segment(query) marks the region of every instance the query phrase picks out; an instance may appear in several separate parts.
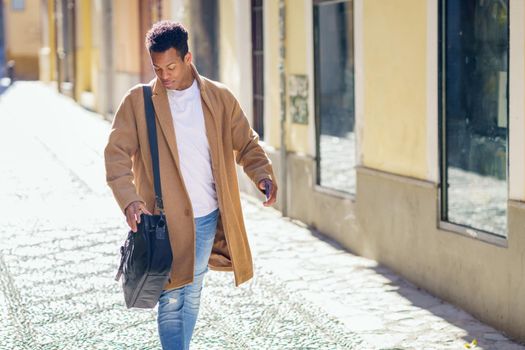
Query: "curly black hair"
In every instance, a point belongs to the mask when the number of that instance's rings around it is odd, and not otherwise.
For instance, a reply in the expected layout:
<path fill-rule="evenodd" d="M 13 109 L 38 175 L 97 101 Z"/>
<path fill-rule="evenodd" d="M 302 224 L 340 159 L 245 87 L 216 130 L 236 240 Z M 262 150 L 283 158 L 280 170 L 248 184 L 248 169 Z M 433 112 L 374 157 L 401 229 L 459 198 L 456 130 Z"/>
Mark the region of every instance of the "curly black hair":
<path fill-rule="evenodd" d="M 154 24 L 146 34 L 145 41 L 146 48 L 151 52 L 163 52 L 171 48 L 175 48 L 182 60 L 188 51 L 188 32 L 181 23 L 165 20 Z"/>

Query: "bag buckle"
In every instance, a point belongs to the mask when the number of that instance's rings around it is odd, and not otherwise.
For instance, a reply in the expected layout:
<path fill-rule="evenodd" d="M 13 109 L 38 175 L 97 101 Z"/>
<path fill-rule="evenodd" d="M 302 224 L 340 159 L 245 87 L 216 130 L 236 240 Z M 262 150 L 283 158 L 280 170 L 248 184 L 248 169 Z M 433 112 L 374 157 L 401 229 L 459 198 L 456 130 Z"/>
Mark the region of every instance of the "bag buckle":
<path fill-rule="evenodd" d="M 166 231 L 166 221 L 164 216 L 162 212 L 161 213 L 160 218 L 156 225 L 155 231 L 156 233 L 156 238 L 160 240 L 163 240 L 167 238 Z"/>

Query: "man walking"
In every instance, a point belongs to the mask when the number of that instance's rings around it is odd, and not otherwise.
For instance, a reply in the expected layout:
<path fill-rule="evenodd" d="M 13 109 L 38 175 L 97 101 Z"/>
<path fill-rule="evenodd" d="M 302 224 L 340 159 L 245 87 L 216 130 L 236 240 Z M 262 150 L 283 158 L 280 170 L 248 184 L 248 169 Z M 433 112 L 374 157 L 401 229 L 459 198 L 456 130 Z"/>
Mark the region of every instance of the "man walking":
<path fill-rule="evenodd" d="M 157 128 L 161 184 L 173 258 L 170 276 L 159 299 L 157 320 L 160 339 L 163 349 L 188 349 L 197 318 L 204 275 L 209 268 L 221 271 L 233 271 L 236 287 L 253 277 L 252 259 L 243 220 L 235 163 L 241 164 L 244 171 L 262 192 L 269 183 L 271 192 L 264 206 L 275 204 L 277 191 L 271 162 L 258 142 L 258 136 L 251 128 L 245 115 L 233 94 L 223 85 L 199 75 L 192 61 L 192 54 L 188 50 L 188 32 L 181 24 L 170 21 L 162 21 L 153 25 L 146 35 L 146 44 L 156 76 L 149 84 L 152 88 Z M 129 89 L 116 112 L 105 152 L 106 175 L 107 181 L 131 229 L 136 232 L 141 213 L 156 213 L 153 177 L 142 91 L 141 85 Z"/>

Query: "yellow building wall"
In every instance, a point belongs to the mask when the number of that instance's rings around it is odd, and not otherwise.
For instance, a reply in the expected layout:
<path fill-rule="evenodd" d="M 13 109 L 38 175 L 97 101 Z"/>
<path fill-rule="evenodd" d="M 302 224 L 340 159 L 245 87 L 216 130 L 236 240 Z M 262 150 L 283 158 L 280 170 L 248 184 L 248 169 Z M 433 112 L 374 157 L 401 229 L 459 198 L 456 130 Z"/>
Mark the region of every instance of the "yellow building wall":
<path fill-rule="evenodd" d="M 306 8 L 306 6 L 312 6 L 309 1 L 297 0 L 288 0 L 285 2 L 286 10 L 286 26 L 285 30 L 286 40 L 286 74 L 288 78 L 291 75 L 308 75 L 307 46 L 307 41 L 313 39 L 306 36 L 306 27 L 307 13 L 311 13 Z M 308 145 L 309 140 L 308 135 L 308 125 L 292 123 L 292 119 L 289 106 L 287 106 L 287 149 L 293 152 L 308 153 L 309 148 Z M 313 111 L 309 111 L 308 119 L 310 123 L 314 123 L 314 115 Z M 290 99 L 287 95 L 287 105 Z M 314 80 L 310 78 L 310 83 Z"/>
<path fill-rule="evenodd" d="M 221 80 L 225 85 L 229 87 L 236 96 L 238 96 L 240 91 L 240 74 L 239 63 L 237 53 L 238 51 L 236 39 L 236 31 L 240 28 L 236 28 L 235 9 L 234 0 L 222 0 L 219 4 L 219 18 L 225 20 L 219 20 L 219 37 L 220 43 L 219 48 L 219 65 Z"/>
<path fill-rule="evenodd" d="M 24 11 L 16 11 L 12 10 L 12 0 L 4 1 L 4 14 L 5 22 L 4 24 L 6 32 L 5 40 L 6 60 L 14 60 L 16 65 L 15 70 L 17 76 L 26 79 L 38 79 L 39 72 L 38 71 L 38 53 L 41 45 L 40 28 L 40 10 L 41 8 L 39 0 L 26 0 Z"/>
<path fill-rule="evenodd" d="M 172 0 L 163 0 L 161 1 L 162 11 L 162 19 L 165 20 L 174 20 L 172 17 L 172 9 L 173 3 L 172 5 Z"/>
<path fill-rule="evenodd" d="M 76 86 L 75 97 L 77 101 L 80 100 L 81 93 L 87 91 L 92 92 L 92 35 L 91 0 L 81 0 L 77 2 L 77 24 L 78 28 L 77 33 L 77 53 Z"/>
<path fill-rule="evenodd" d="M 55 0 L 47 0 L 45 3 L 45 12 L 43 7 L 41 10 L 41 22 L 42 28 L 41 46 L 39 50 L 39 80 L 48 83 L 52 82 L 56 77 L 55 71 L 56 67 L 56 51 L 54 25 L 55 18 L 54 15 L 54 8 Z"/>
<path fill-rule="evenodd" d="M 103 93 L 103 87 L 101 91 L 100 74 L 102 69 L 101 64 L 101 49 L 102 41 L 107 40 L 106 38 L 107 34 L 102 32 L 100 28 L 98 29 L 94 27 L 100 24 L 99 18 L 101 11 L 97 11 L 97 6 L 94 1 L 90 0 L 90 20 L 91 26 L 90 30 L 91 34 L 91 45 L 90 52 L 91 50 L 90 61 L 91 91 L 94 97 L 93 105 L 90 107 L 94 110 L 97 110 L 101 104 L 100 100 L 102 99 L 100 95 Z"/>
<path fill-rule="evenodd" d="M 252 50 L 251 20 L 250 22 L 251 10 L 250 3 L 243 0 L 225 0 L 219 2 L 219 51 L 219 80 L 225 84 L 230 89 L 237 99 L 250 122 L 253 122 L 253 107 Z"/>
<path fill-rule="evenodd" d="M 98 92 L 99 82 L 99 73 L 101 69 L 100 66 L 100 49 L 98 48 L 92 48 L 91 53 L 91 90 L 90 90 L 94 95 L 98 97 L 99 91 Z"/>
<path fill-rule="evenodd" d="M 56 74 L 56 68 L 57 70 L 56 61 L 56 57 L 55 53 L 56 51 L 55 28 L 54 22 L 56 21 L 54 16 L 55 10 L 54 11 L 55 1 L 53 0 L 48 0 L 48 13 L 49 39 L 49 49 L 50 55 L 49 60 L 50 74 L 49 72 L 50 81 L 53 81 L 57 79 Z"/>
<path fill-rule="evenodd" d="M 264 51 L 266 56 L 265 75 L 265 97 L 266 101 L 265 108 L 265 124 L 266 134 L 270 136 L 265 139 L 266 143 L 273 147 L 280 148 L 280 117 L 281 109 L 279 59 L 280 61 L 279 22 L 279 0 L 268 0 L 264 9 L 265 23 L 264 32 L 266 45 Z M 287 85 L 289 75 L 308 75 L 308 41 L 313 39 L 306 35 L 307 14 L 311 13 L 305 6 L 312 6 L 311 2 L 300 0 L 285 0 L 285 69 Z M 309 153 L 309 126 L 307 125 L 293 123 L 288 105 L 290 96 L 286 95 L 286 106 L 286 147 L 290 152 Z M 309 123 L 315 123 L 315 118 L 313 111 L 309 111 Z M 309 77 L 309 83 L 313 83 L 313 77 Z"/>
<path fill-rule="evenodd" d="M 426 156 L 426 100 L 427 78 L 426 63 L 427 1 L 417 0 L 365 0 L 363 4 L 364 109 L 363 136 L 362 140 L 363 162 L 365 166 L 393 173 L 424 179 L 427 173 Z"/>
<path fill-rule="evenodd" d="M 114 36 L 114 56 L 115 68 L 117 72 L 135 73 L 140 75 L 140 58 L 139 53 L 145 39 L 139 36 L 139 17 L 138 8 L 139 10 L 138 0 L 115 0 L 113 11 L 115 29 Z"/>

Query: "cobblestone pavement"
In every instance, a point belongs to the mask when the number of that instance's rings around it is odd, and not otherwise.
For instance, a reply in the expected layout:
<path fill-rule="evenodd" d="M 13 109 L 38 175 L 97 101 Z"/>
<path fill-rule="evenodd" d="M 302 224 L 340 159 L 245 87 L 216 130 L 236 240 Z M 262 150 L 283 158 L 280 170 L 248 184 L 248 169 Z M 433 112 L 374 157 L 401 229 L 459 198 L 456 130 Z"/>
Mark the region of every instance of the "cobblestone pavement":
<path fill-rule="evenodd" d="M 39 83 L 17 83 L 0 97 L 0 189 L 2 226 L 0 234 L 0 349 L 160 349 L 156 326 L 156 310 L 126 310 L 119 285 L 113 279 L 118 262 L 118 250 L 127 233 L 126 223 L 104 181 L 103 152 L 110 124 Z M 192 345 L 192 349 L 461 349 L 476 338 L 480 349 L 525 349 L 466 313 L 429 295 L 373 261 L 350 254 L 299 223 L 280 216 L 279 212 L 262 206 L 259 200 L 244 195 L 243 205 L 255 266 L 255 278 L 235 289 L 231 273 L 211 272 L 206 277 L 200 314 Z"/>

